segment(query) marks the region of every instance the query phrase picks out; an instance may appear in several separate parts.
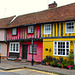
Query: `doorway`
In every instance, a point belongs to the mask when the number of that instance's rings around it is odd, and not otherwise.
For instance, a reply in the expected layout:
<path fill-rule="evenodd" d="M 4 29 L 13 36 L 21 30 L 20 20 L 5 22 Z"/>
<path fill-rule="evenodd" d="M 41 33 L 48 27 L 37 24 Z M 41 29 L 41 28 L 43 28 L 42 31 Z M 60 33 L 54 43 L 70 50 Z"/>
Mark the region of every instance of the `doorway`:
<path fill-rule="evenodd" d="M 27 56 L 28 46 L 29 45 L 25 44 L 21 46 L 23 47 L 22 50 L 22 59 L 27 59 Z"/>

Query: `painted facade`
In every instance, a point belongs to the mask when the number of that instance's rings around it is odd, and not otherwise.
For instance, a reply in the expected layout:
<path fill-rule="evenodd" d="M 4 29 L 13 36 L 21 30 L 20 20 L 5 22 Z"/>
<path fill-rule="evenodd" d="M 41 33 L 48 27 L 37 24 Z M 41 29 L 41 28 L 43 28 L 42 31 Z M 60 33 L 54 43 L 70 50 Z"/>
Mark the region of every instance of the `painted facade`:
<path fill-rule="evenodd" d="M 7 28 L 7 38 L 6 36 L 7 42 L 8 56 L 11 57 L 17 57 L 17 58 L 21 57 L 23 59 L 28 59 L 26 60 L 31 61 L 32 57 L 31 58 L 32 54 L 32 50 L 31 41 L 33 37 L 34 39 L 34 61 L 39 62 L 47 56 L 49 55 L 55 57 L 59 58 L 61 56 L 65 58 L 69 55 L 69 54 L 71 50 L 74 54 L 75 56 L 75 42 L 74 44 L 75 40 L 75 3 L 74 3 L 67 5 L 59 7 L 58 8 L 56 3 L 54 3 L 49 5 L 49 9 L 43 11 L 30 14 L 21 15 L 15 18 L 15 20 L 10 23 L 7 27 L 6 30 Z M 28 27 L 31 26 L 30 28 Z M 28 32 L 33 32 L 31 33 Z"/>
<path fill-rule="evenodd" d="M 17 35 L 12 35 L 12 29 L 8 29 L 7 32 L 7 41 L 14 40 L 14 41 L 17 40 L 29 39 L 33 37 L 34 38 L 38 38 L 36 39 L 40 38 L 40 25 L 36 26 L 34 26 L 34 33 L 30 34 L 32 33 L 28 33 L 27 28 L 29 27 L 25 26 L 27 27 L 23 27 L 17 28 Z"/>
<path fill-rule="evenodd" d="M 51 27 L 51 34 L 44 34 L 44 25 L 46 24 L 42 25 L 41 26 L 41 38 L 43 38 L 43 59 L 47 57 L 45 56 L 49 56 L 56 57 L 57 58 L 62 57 L 67 59 L 68 56 L 71 51 L 72 51 L 74 55 L 75 53 L 74 49 L 75 51 L 75 21 L 68 21 L 70 22 L 64 22 L 54 23 L 50 23 Z M 67 28 L 66 27 L 66 23 L 72 23 L 73 22 L 73 30 L 72 28 L 73 32 L 70 31 L 69 34 L 66 30 Z M 67 48 L 67 44 L 68 42 L 68 46 Z M 60 44 L 61 46 L 62 47 L 59 46 Z M 48 49 L 47 51 L 45 50 Z"/>
<path fill-rule="evenodd" d="M 40 39 L 41 34 L 40 29 L 41 26 L 39 25 L 36 26 L 34 26 L 34 32 L 32 33 L 28 33 L 28 26 L 24 26 L 24 27 L 17 28 L 17 34 L 16 35 L 12 35 L 12 31 L 13 27 L 12 29 L 7 29 L 7 41 L 9 42 L 8 45 L 8 57 L 17 57 L 17 58 L 21 57 L 23 59 L 28 59 L 26 60 L 31 61 L 32 57 L 32 53 L 29 52 L 30 48 L 29 46 L 33 43 L 31 42 L 33 37 L 34 41 L 34 45 L 36 45 L 36 52 L 37 53 L 33 54 L 34 61 L 39 62 L 43 61 L 42 60 L 42 51 L 43 53 L 42 49 L 43 51 L 42 47 L 43 49 L 43 44 L 42 39 Z M 11 46 L 10 47 L 11 42 L 12 44 L 19 43 L 20 45 L 19 49 L 20 47 L 19 52 L 11 51 L 10 52 L 11 48 L 10 50 Z M 26 56 L 23 55 L 25 55 L 23 51 L 23 46 L 26 45 L 27 45 L 27 51 L 26 49 L 27 53 L 26 51 Z M 24 57 L 26 58 L 23 58 Z"/>
<path fill-rule="evenodd" d="M 1 57 L 5 58 L 7 55 L 7 44 L 5 43 L 6 39 L 6 35 L 5 32 L 6 34 L 5 29 L 0 29 L 0 49 Z"/>

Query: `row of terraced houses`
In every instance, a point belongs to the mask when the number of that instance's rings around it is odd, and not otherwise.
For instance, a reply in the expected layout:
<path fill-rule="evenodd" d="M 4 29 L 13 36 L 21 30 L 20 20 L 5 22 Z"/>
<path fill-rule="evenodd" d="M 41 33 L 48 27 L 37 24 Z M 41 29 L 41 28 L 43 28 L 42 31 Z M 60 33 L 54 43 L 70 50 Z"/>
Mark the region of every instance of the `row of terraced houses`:
<path fill-rule="evenodd" d="M 73 51 L 74 55 L 75 53 L 75 3 L 74 3 L 59 7 L 57 7 L 57 3 L 53 2 L 55 3 L 49 4 L 49 8 L 46 10 L 34 13 L 22 15 L 15 17 L 17 16 L 7 17 L 9 18 L 0 19 L 0 50 L 2 58 L 6 57 L 15 58 L 19 58 L 19 57 L 23 59 L 27 59 L 27 61 L 31 61 L 32 57 L 32 37 L 34 40 L 34 46 L 33 55 L 34 61 L 39 62 L 41 62 L 45 57 L 49 55 L 54 57 L 59 58 L 60 56 L 64 58 L 67 58 L 68 54 L 69 56 L 70 51 Z M 75 55 L 74 56 L 75 58 Z M 74 60 L 75 62 L 75 59 Z"/>

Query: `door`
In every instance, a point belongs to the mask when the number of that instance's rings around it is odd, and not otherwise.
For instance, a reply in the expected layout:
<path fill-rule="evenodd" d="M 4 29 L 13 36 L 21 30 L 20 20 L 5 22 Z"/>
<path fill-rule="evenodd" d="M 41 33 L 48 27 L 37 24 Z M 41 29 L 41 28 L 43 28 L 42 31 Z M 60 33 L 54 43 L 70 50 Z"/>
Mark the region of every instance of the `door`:
<path fill-rule="evenodd" d="M 27 59 L 27 57 L 28 45 L 23 45 L 22 54 L 22 59 Z"/>

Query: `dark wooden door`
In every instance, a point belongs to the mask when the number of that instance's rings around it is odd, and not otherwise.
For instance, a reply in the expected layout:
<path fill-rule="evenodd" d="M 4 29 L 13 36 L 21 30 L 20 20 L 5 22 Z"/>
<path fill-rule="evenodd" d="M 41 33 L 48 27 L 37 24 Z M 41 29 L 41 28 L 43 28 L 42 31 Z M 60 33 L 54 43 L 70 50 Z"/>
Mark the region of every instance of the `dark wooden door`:
<path fill-rule="evenodd" d="M 23 45 L 22 54 L 22 59 L 27 59 L 27 57 L 28 45 Z"/>

